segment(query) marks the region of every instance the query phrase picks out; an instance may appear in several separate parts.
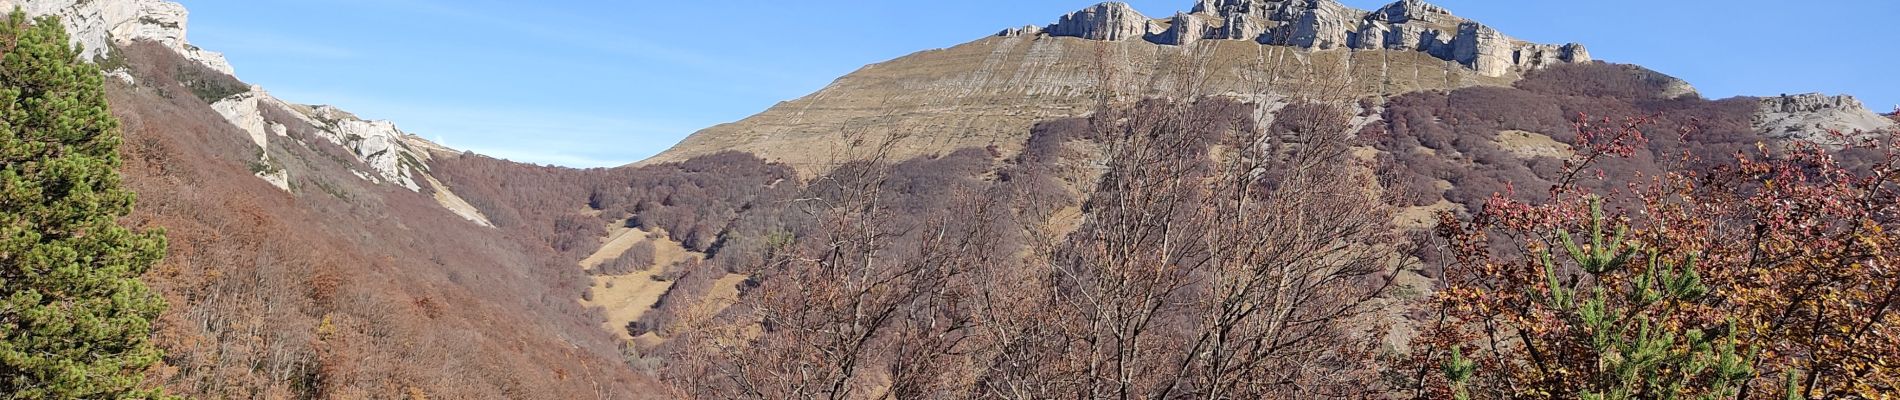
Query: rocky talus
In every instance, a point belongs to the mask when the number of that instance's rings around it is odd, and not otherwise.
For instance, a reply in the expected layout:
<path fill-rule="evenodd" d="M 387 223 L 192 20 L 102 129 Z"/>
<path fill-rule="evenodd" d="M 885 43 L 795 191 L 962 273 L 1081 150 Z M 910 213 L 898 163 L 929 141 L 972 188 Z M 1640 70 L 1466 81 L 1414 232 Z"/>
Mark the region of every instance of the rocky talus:
<path fill-rule="evenodd" d="M 1900 126 L 1894 120 L 1873 112 L 1853 96 L 1845 95 L 1832 96 L 1819 93 L 1791 94 L 1759 99 L 1760 107 L 1753 121 L 1756 130 L 1776 139 L 1800 139 L 1826 144 L 1843 144 L 1841 141 L 1893 135 Z"/>

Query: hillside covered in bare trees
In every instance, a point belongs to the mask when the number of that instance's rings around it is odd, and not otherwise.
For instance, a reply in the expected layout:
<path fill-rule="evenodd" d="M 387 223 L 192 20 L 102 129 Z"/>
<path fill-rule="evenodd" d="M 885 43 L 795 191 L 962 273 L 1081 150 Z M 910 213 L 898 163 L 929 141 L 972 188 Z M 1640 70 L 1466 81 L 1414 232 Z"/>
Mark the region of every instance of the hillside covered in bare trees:
<path fill-rule="evenodd" d="M 1440 399 L 1889 398 L 1900 394 L 1900 204 L 1900 118 L 1872 113 L 1848 96 L 1704 99 L 1686 82 L 1640 66 L 1592 61 L 1581 46 L 1521 42 L 1436 6 L 1408 0 L 1367 12 L 1328 1 L 1208 0 L 1173 18 L 1148 18 L 1113 3 L 947 49 L 927 51 L 857 71 L 816 94 L 698 134 L 657 158 L 625 167 L 578 169 L 526 164 L 448 148 L 333 107 L 289 103 L 238 79 L 221 57 L 183 42 L 182 5 L 154 0 L 30 1 L 22 11 L 57 16 L 9 26 L 71 35 L 84 77 L 58 81 L 96 90 L 107 107 L 81 124 L 32 116 L 51 94 L 25 75 L 0 77 L 7 158 L 0 195 L 28 199 L 16 175 L 48 176 L 60 152 L 23 137 L 110 143 L 132 210 L 92 216 L 151 236 L 149 269 L 118 271 L 149 289 L 151 319 L 124 330 L 141 348 L 72 346 L 78 354 L 150 359 L 113 368 L 122 386 L 150 397 L 223 398 L 1253 399 L 1374 398 Z M 43 228 L 0 249 L 0 298 L 48 309 L 68 306 L 27 285 L 55 270 L 25 261 L 34 237 L 88 238 L 84 230 Z M 59 370 L 0 343 L 0 388 L 50 387 Z M 0 306 L 0 338 L 45 347 L 15 321 L 50 321 L 44 312 Z M 33 71 L 18 60 L 45 48 L 6 44 L 0 69 Z M 134 259 L 123 251 L 76 246 L 72 260 Z M 0 393 L 0 398 L 60 398 L 49 390 Z"/>

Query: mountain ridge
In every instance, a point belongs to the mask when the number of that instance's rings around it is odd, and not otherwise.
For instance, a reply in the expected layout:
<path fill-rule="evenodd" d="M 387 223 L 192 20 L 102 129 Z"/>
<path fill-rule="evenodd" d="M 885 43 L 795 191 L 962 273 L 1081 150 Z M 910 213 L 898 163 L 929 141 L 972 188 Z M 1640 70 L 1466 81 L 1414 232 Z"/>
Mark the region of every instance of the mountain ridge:
<path fill-rule="evenodd" d="M 993 146 L 1007 155 L 1017 151 L 1024 134 L 1035 121 L 1083 116 L 1106 104 L 1145 98 L 1189 99 L 1215 95 L 1268 103 L 1303 90 L 1304 82 L 1344 81 L 1343 93 L 1355 96 L 1385 96 L 1420 90 L 1509 85 L 1530 69 L 1483 61 L 1517 42 L 1474 23 L 1469 40 L 1436 40 L 1439 31 L 1424 28 L 1425 21 L 1450 21 L 1442 17 L 1421 14 L 1440 9 L 1421 6 L 1378 14 L 1389 20 L 1396 14 L 1405 30 L 1433 40 L 1429 47 L 1401 45 L 1354 49 L 1344 46 L 1357 36 L 1337 21 L 1374 19 L 1371 12 L 1348 8 L 1330 0 L 1225 0 L 1201 2 L 1188 21 L 1230 15 L 1238 32 L 1205 31 L 1205 35 L 1167 34 L 1171 24 L 1146 18 L 1124 3 L 1105 3 L 1058 18 L 1053 25 L 1012 29 L 945 49 L 929 50 L 866 66 L 809 95 L 779 104 L 742 120 L 705 128 L 656 156 L 631 164 L 637 166 L 674 162 L 727 150 L 755 153 L 768 160 L 792 165 L 808 175 L 853 158 L 842 145 L 867 132 L 899 136 L 893 156 L 906 157 L 960 148 Z M 1587 56 L 1578 45 L 1567 60 L 1584 61 Z M 1200 39 L 1164 44 L 1163 36 Z M 1462 53 L 1476 68 L 1454 61 Z"/>
<path fill-rule="evenodd" d="M 1472 86 L 1508 86 L 1528 73 L 1558 65 L 1599 63 L 1582 44 L 1538 44 L 1515 39 L 1483 23 L 1459 17 L 1447 9 L 1421 0 L 1400 0 L 1370 11 L 1347 7 L 1334 0 L 1198 0 L 1191 11 L 1160 19 L 1146 17 L 1124 2 L 1106 2 L 1058 17 L 1054 23 L 1005 29 L 992 36 L 948 48 L 923 51 L 863 67 L 806 96 L 779 103 L 759 113 L 697 131 L 665 151 L 629 166 L 669 163 L 728 150 L 754 153 L 770 161 L 788 163 L 807 176 L 854 157 L 842 145 L 869 132 L 896 133 L 895 156 L 912 156 L 944 152 L 963 147 L 993 147 L 1007 155 L 1016 151 L 1022 135 L 1035 121 L 1087 115 L 1106 103 L 1146 98 L 1185 100 L 1214 95 L 1270 103 L 1304 89 L 1295 86 L 1302 82 L 1345 80 L 1344 95 L 1382 98 L 1422 90 L 1448 90 Z M 1875 131 L 1887 128 L 1871 110 L 1841 108 L 1829 115 L 1761 118 Z M 1638 67 L 1631 73 L 1664 85 L 1663 98 L 1701 97 L 1695 87 L 1678 78 Z M 1859 121 L 1843 125 L 1826 122 L 1842 118 Z"/>
<path fill-rule="evenodd" d="M 1124 2 L 1107 2 L 1065 15 L 1048 27 L 1004 30 L 1001 35 L 1043 34 L 1109 41 L 1140 39 L 1164 45 L 1184 45 L 1203 40 L 1250 40 L 1266 45 L 1277 45 L 1316 50 L 1336 49 L 1418 51 L 1477 70 L 1486 76 L 1499 77 L 1511 71 L 1533 70 L 1560 63 L 1584 63 L 1592 60 L 1582 43 L 1538 44 L 1512 38 L 1482 23 L 1456 16 L 1443 7 L 1417 0 L 1401 0 L 1370 11 L 1353 8 L 1333 0 L 1199 0 L 1190 12 L 1178 13 L 1169 18 L 1149 19 Z"/>

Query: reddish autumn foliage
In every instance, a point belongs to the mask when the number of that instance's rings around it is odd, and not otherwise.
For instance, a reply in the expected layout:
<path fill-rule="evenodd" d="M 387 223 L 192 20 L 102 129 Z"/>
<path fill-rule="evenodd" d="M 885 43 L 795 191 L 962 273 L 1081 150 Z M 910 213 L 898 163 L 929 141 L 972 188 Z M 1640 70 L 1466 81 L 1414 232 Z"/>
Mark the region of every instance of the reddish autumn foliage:
<path fill-rule="evenodd" d="M 984 148 L 900 161 L 877 158 L 840 166 L 810 183 L 782 215 L 811 215 L 809 223 L 769 237 L 763 261 L 739 270 L 750 277 L 738 302 L 714 322 L 685 328 L 659 316 L 671 299 L 634 327 L 638 332 L 660 329 L 670 341 L 655 351 L 667 360 L 660 372 L 689 396 L 753 398 L 1047 398 L 1184 397 L 1240 398 L 1367 395 L 1375 391 L 1368 353 L 1378 337 L 1354 326 L 1369 300 L 1385 288 L 1379 275 L 1401 249 L 1390 240 L 1389 216 L 1375 208 L 1368 170 L 1348 159 L 1347 119 L 1336 105 L 1305 104 L 1282 111 L 1283 121 L 1270 129 L 1252 126 L 1250 105 L 1214 99 L 1194 104 L 1152 102 L 1079 120 L 1051 122 L 1037 128 L 1022 156 L 1000 163 Z M 1109 159 L 1104 175 L 1077 186 L 1087 198 L 1069 195 L 1076 164 Z M 1050 229 L 1051 211 L 1067 208 L 1084 214 L 1077 227 Z"/>
<path fill-rule="evenodd" d="M 1743 98 L 1713 101 L 1696 98 L 1662 99 L 1652 72 L 1613 65 L 1566 65 L 1535 72 L 1510 88 L 1476 87 L 1446 92 L 1418 92 L 1394 97 L 1384 108 L 1384 123 L 1369 125 L 1362 136 L 1376 139 L 1388 173 L 1382 177 L 1386 186 L 1406 195 L 1404 205 L 1428 205 L 1443 199 L 1476 210 L 1494 194 L 1505 194 L 1519 200 L 1543 200 L 1550 187 L 1558 184 L 1566 170 L 1564 156 L 1527 156 L 1507 147 L 1498 139 L 1503 131 L 1520 131 L 1546 135 L 1559 144 L 1580 143 L 1573 125 L 1578 115 L 1607 116 L 1642 116 L 1653 126 L 1669 127 L 1670 133 L 1650 135 L 1627 156 L 1596 160 L 1593 169 L 1624 181 L 1659 176 L 1666 170 L 1679 167 L 1685 154 L 1706 160 L 1718 160 L 1752 147 L 1760 137 L 1749 125 L 1757 103 Z M 1576 182 L 1598 192 L 1622 189 L 1614 182 L 1601 180 Z M 1693 134 L 1683 135 L 1673 129 L 1688 128 Z"/>
<path fill-rule="evenodd" d="M 253 177 L 250 164 L 260 151 L 246 135 L 212 111 L 184 80 L 232 82 L 207 70 L 180 74 L 179 69 L 194 65 L 156 43 L 138 43 L 120 50 L 140 85 L 126 85 L 108 77 L 112 113 L 123 120 L 126 185 L 141 195 L 128 225 L 164 228 L 170 238 L 168 258 L 143 278 L 174 306 L 157 321 L 155 342 L 165 350 L 164 366 L 150 378 L 173 393 L 194 398 L 374 398 L 404 396 L 439 398 L 635 398 L 658 384 L 625 368 L 614 340 L 599 329 L 595 318 L 573 303 L 587 283 L 580 270 L 534 239 L 516 240 L 503 231 L 475 226 L 445 211 L 426 196 L 361 180 L 348 171 L 362 168 L 338 146 L 309 135 L 310 127 L 271 109 L 291 138 L 274 138 L 269 153 L 292 172 L 290 193 Z"/>
<path fill-rule="evenodd" d="M 1439 323 L 1420 338 L 1420 347 L 1431 350 L 1415 355 L 1419 397 L 1526 398 L 1656 398 L 1690 396 L 1717 398 L 1884 398 L 1900 392 L 1900 261 L 1887 252 L 1900 241 L 1900 156 L 1893 142 L 1866 142 L 1856 154 L 1874 151 L 1884 155 L 1852 169 L 1836 159 L 1836 153 L 1805 142 L 1740 151 L 1708 166 L 1690 152 L 1681 165 L 1647 177 L 1618 176 L 1596 169 L 1608 160 L 1636 155 L 1655 119 L 1578 123 L 1576 131 L 1583 148 L 1567 167 L 1565 176 L 1545 200 L 1530 203 L 1496 195 L 1469 219 L 1446 214 L 1439 231 L 1456 257 L 1446 266 L 1446 288 L 1433 299 Z M 1612 179 L 1629 184 L 1625 192 L 1598 191 L 1580 182 Z"/>

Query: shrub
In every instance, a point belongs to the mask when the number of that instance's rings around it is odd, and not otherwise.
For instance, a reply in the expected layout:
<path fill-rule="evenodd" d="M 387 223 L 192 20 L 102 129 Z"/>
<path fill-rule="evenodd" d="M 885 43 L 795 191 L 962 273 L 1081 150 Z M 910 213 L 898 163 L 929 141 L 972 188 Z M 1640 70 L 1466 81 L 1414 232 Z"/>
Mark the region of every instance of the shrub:
<path fill-rule="evenodd" d="M 656 246 L 652 240 L 644 240 L 634 245 L 620 256 L 602 263 L 594 268 L 591 272 L 596 275 L 603 275 L 618 276 L 648 270 L 655 267 L 656 257 Z"/>

